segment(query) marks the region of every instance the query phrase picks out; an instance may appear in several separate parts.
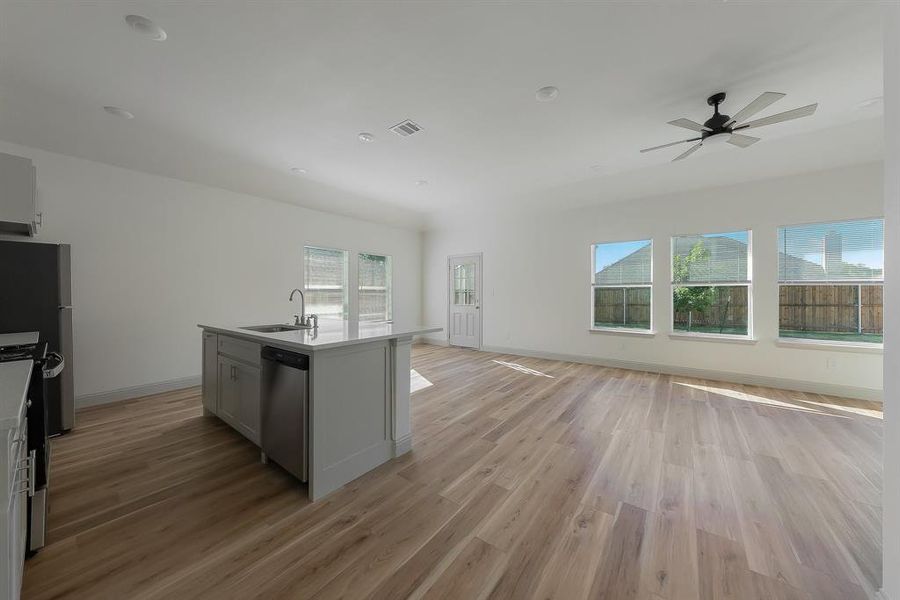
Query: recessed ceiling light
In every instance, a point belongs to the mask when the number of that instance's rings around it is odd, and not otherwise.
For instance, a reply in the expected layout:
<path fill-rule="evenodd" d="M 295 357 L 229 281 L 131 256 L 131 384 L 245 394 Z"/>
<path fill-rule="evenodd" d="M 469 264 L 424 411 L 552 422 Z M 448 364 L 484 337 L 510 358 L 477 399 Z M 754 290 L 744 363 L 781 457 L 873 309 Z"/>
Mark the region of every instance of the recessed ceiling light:
<path fill-rule="evenodd" d="M 420 187 L 428 185 L 429 182 L 426 180 L 419 180 L 415 182 L 416 187 L 417 186 Z"/>
<path fill-rule="evenodd" d="M 882 103 L 884 98 L 881 96 L 876 97 L 870 98 L 859 103 L 853 107 L 857 110 L 862 110 L 874 107 Z"/>
<path fill-rule="evenodd" d="M 363 142 L 368 143 L 375 141 L 375 137 L 372 133 L 363 132 L 358 134 L 358 139 Z"/>
<path fill-rule="evenodd" d="M 134 114 L 124 109 L 114 106 L 104 106 L 103 109 L 109 114 L 126 119 L 134 119 Z"/>
<path fill-rule="evenodd" d="M 306 169 L 301 168 L 297 167 L 294 167 L 290 169 L 292 173 L 297 174 L 305 174 L 307 173 Z"/>
<path fill-rule="evenodd" d="M 167 39 L 167 35 L 164 29 L 149 19 L 139 15 L 126 15 L 125 20 L 126 24 L 135 32 L 142 36 L 155 41 L 163 41 Z"/>
<path fill-rule="evenodd" d="M 606 166 L 602 164 L 594 164 L 589 167 L 589 168 L 594 171 L 602 171 L 606 169 Z"/>
<path fill-rule="evenodd" d="M 558 87 L 551 86 L 547 86 L 541 88 L 537 90 L 535 95 L 538 102 L 547 102 L 552 101 L 556 99 L 559 93 Z"/>

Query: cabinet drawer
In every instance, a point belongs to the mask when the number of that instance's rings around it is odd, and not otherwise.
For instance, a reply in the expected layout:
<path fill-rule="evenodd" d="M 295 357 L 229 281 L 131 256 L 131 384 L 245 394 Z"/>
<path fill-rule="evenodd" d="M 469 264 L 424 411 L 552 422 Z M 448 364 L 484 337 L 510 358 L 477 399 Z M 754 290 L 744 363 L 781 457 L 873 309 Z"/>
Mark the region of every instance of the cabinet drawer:
<path fill-rule="evenodd" d="M 260 366 L 260 345 L 257 343 L 220 335 L 218 337 L 218 353 L 223 354 L 250 364 L 256 366 Z"/>

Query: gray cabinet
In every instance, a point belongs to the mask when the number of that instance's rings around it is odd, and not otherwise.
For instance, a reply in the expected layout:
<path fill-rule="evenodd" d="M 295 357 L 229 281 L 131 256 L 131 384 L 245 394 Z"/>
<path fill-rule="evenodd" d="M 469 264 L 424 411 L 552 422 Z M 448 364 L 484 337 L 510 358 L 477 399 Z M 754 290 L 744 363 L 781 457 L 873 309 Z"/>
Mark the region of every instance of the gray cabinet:
<path fill-rule="evenodd" d="M 238 364 L 235 372 L 239 398 L 238 409 L 238 419 L 241 432 L 252 441 L 258 445 L 260 444 L 260 385 L 261 381 L 260 374 L 260 368 Z"/>
<path fill-rule="evenodd" d="M 27 506 L 30 484 L 34 479 L 34 467 L 27 450 L 27 419 L 25 419 L 23 406 L 21 419 L 12 429 L 0 430 L 0 437 L 5 440 L 7 457 L 0 464 L 0 473 L 5 472 L 6 477 L 0 476 L 4 486 L 0 492 L 0 598 L 18 600 L 20 595 L 26 548 Z M 5 449 L 0 445 L 0 454 Z"/>
<path fill-rule="evenodd" d="M 218 414 L 218 345 L 217 334 L 203 331 L 202 364 L 202 401 L 205 414 Z"/>
<path fill-rule="evenodd" d="M 0 153 L 0 233 L 34 236 L 40 224 L 41 216 L 37 211 L 36 194 L 36 171 L 31 159 Z"/>
<path fill-rule="evenodd" d="M 218 393 L 217 415 L 223 420 L 256 444 L 260 444 L 260 367 L 219 354 L 218 359 L 217 383 Z"/>

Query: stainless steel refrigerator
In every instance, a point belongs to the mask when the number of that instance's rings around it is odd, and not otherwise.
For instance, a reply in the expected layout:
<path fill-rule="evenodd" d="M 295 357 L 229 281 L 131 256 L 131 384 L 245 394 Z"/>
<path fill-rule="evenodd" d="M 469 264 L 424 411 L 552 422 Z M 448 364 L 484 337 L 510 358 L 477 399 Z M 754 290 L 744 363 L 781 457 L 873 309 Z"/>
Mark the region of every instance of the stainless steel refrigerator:
<path fill-rule="evenodd" d="M 69 245 L 26 241 L 2 241 L 0 243 L 0 333 L 39 331 L 41 341 L 49 342 L 49 350 L 63 354 L 66 367 L 59 376 L 48 381 L 47 395 L 48 403 L 48 434 L 57 435 L 74 427 L 74 372 L 71 279 L 71 254 Z"/>

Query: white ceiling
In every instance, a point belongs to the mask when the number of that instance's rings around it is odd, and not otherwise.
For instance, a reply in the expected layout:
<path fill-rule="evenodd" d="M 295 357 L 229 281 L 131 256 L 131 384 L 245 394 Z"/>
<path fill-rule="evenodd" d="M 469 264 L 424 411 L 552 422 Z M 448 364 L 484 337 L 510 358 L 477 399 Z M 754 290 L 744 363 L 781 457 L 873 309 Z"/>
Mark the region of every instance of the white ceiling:
<path fill-rule="evenodd" d="M 881 107 L 855 110 L 857 103 L 882 94 L 880 9 L 877 2 L 528 3 L 343 1 L 339 2 L 200 2 L 2 1 L 0 27 L 0 139 L 144 171 L 390 223 L 433 227 L 482 212 L 602 202 L 873 160 L 881 157 Z M 760 116 L 819 101 L 815 116 L 755 130 L 765 140 L 745 150 L 728 147 L 672 164 L 677 148 L 639 155 L 638 149 L 691 136 L 665 122 L 683 116 L 702 122 L 711 114 L 704 98 L 720 89 L 729 92 L 722 112 L 732 114 L 764 90 L 789 94 Z M 167 30 L 168 40 L 160 44 L 137 36 L 123 22 L 125 14 L 148 16 Z M 424 133 L 404 140 L 386 129 L 407 117 L 422 125 Z M 547 84 L 560 88 L 557 101 L 536 103 L 534 91 Z M 109 116 L 103 105 L 118 105 L 136 114 L 134 121 Z M 361 130 L 376 134 L 376 142 L 364 145 L 356 137 Z M 290 174 L 291 166 L 307 169 L 305 176 Z"/>

